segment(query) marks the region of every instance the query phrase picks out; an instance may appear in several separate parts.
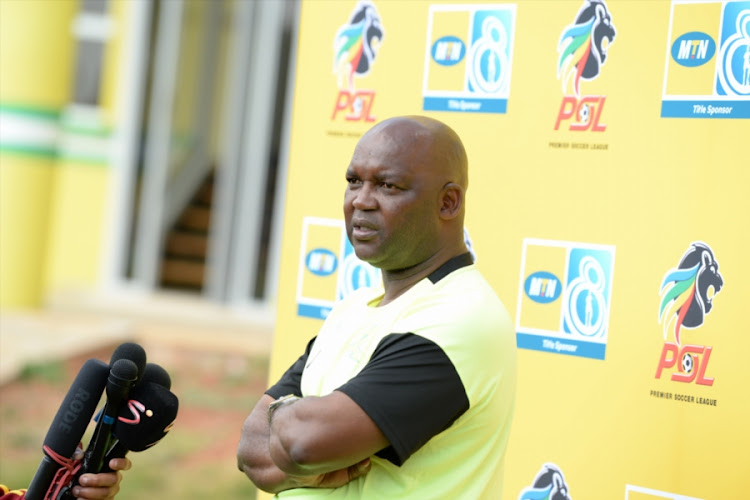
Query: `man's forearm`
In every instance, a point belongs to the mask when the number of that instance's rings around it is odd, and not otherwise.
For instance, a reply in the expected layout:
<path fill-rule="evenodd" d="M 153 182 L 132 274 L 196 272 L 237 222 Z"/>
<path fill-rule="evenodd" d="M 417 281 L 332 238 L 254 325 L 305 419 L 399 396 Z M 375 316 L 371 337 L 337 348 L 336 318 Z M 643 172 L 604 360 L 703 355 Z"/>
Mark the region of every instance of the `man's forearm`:
<path fill-rule="evenodd" d="M 371 456 L 389 444 L 380 430 L 363 410 L 345 394 L 334 390 L 331 394 L 321 397 L 306 397 L 281 406 L 273 413 L 270 425 L 270 455 L 274 463 L 283 471 L 293 477 L 322 475 L 341 470 L 346 470 Z"/>
<path fill-rule="evenodd" d="M 245 421 L 237 454 L 238 468 L 260 489 L 267 492 L 275 493 L 298 486 L 294 480 L 280 469 L 276 465 L 271 458 L 269 451 L 269 441 L 270 431 L 266 414 L 268 406 L 273 399 L 269 395 L 264 395 Z"/>
<path fill-rule="evenodd" d="M 302 471 L 298 475 L 288 474 L 279 468 L 272 458 L 270 450 L 270 430 L 267 413 L 269 404 L 274 400 L 270 396 L 264 395 L 244 423 L 237 455 L 239 469 L 261 490 L 272 493 L 277 493 L 288 489 L 302 487 L 325 488 L 336 488 L 344 485 L 355 479 L 368 473 L 370 469 L 370 462 L 368 458 L 337 470 L 326 470 L 325 473 L 318 474 Z"/>

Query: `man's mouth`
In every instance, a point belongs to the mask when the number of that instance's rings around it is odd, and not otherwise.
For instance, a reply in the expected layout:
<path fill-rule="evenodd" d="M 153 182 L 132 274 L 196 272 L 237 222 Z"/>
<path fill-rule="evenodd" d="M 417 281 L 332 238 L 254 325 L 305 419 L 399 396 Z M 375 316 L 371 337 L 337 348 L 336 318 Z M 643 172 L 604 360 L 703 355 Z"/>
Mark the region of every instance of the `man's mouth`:
<path fill-rule="evenodd" d="M 376 235 L 377 231 L 372 225 L 364 221 L 352 221 L 352 237 L 358 240 L 365 240 L 373 238 Z"/>

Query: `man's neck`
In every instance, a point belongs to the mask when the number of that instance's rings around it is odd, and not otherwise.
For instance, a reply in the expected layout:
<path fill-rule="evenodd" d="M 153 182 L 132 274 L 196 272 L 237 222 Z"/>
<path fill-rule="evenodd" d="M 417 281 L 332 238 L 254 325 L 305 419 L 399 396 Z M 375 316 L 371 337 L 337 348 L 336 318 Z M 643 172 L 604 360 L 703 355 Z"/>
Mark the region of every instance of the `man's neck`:
<path fill-rule="evenodd" d="M 415 265 L 405 269 L 386 271 L 382 271 L 383 282 L 385 294 L 378 306 L 383 306 L 393 301 L 405 293 L 417 283 L 431 274 L 452 258 L 467 252 L 468 251 L 462 243 L 460 247 L 451 249 L 441 249 L 423 261 Z"/>

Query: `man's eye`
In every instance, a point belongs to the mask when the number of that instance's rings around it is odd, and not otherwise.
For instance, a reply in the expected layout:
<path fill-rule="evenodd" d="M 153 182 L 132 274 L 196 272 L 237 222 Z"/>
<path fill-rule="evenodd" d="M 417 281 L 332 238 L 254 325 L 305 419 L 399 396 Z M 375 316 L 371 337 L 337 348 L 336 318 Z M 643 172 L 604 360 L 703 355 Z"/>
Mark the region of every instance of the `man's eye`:
<path fill-rule="evenodd" d="M 347 177 L 347 183 L 351 185 L 360 183 L 360 180 L 356 178 L 351 177 Z"/>
<path fill-rule="evenodd" d="M 395 189 L 396 187 L 395 185 L 387 182 L 383 182 L 382 181 L 381 186 L 387 189 Z"/>

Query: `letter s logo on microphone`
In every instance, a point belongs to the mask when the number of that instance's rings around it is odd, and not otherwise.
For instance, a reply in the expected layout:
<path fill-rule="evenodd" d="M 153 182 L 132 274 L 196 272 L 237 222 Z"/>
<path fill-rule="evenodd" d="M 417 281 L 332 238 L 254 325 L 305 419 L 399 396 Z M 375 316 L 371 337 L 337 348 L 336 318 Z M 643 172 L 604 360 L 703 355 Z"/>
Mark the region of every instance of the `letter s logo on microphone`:
<path fill-rule="evenodd" d="M 144 404 L 136 400 L 130 400 L 127 402 L 127 406 L 130 411 L 133 418 L 126 418 L 122 416 L 118 417 L 118 420 L 126 424 L 136 425 L 140 423 L 141 419 L 141 412 L 142 412 L 149 417 L 153 415 L 153 413 L 151 410 L 147 410 Z"/>
<path fill-rule="evenodd" d="M 168 433 L 176 420 L 178 408 L 178 398 L 170 391 L 164 387 L 154 383 L 148 382 L 135 387 L 128 401 L 122 406 L 116 422 L 113 434 L 116 436 L 123 448 L 132 451 L 142 451 L 154 445 Z"/>

